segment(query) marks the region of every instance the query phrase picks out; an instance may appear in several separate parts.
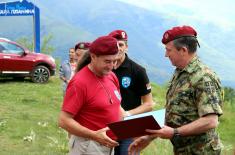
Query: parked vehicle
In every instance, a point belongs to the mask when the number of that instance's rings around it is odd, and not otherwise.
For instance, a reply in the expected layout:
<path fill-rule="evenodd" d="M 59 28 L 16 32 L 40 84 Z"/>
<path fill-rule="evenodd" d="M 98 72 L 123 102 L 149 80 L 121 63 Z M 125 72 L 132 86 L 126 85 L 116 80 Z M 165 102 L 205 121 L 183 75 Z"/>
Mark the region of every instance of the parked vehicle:
<path fill-rule="evenodd" d="M 5 38 L 0 38 L 0 77 L 14 77 L 21 78 L 30 77 L 34 83 L 45 83 L 49 80 L 50 76 L 56 75 L 55 74 L 56 67 L 55 60 L 52 56 L 51 56 L 44 54 L 31 52 L 26 48 L 22 46 L 17 43 Z"/>

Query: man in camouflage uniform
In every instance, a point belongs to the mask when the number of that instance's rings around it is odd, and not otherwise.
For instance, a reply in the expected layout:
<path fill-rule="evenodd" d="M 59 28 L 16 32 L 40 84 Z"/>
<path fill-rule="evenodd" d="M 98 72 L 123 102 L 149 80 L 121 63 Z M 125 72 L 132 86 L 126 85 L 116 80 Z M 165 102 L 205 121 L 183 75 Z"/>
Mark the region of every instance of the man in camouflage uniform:
<path fill-rule="evenodd" d="M 196 54 L 197 46 L 199 45 L 196 37 L 197 33 L 191 26 L 183 26 L 181 27 L 175 27 L 165 32 L 162 39 L 162 42 L 165 46 L 166 52 L 165 56 L 169 58 L 172 64 L 176 69 L 167 92 L 166 97 L 166 109 L 165 126 L 159 130 L 148 130 L 152 135 L 141 137 L 135 140 L 129 148 L 129 154 L 133 154 L 145 148 L 154 138 L 158 137 L 171 140 L 174 150 L 174 154 L 179 155 L 189 155 L 193 154 L 204 155 L 216 155 L 221 153 L 221 145 L 219 137 L 215 130 L 218 124 L 218 116 L 222 115 L 222 109 L 221 111 L 222 101 L 220 81 L 214 72 L 201 62 Z"/>

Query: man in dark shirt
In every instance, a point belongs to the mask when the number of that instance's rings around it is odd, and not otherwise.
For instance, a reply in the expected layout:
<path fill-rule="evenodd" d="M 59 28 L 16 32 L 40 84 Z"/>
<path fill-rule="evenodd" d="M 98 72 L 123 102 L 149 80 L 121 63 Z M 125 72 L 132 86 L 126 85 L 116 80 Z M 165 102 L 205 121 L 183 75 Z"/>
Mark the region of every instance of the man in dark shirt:
<path fill-rule="evenodd" d="M 128 37 L 125 31 L 121 30 L 115 30 L 110 33 L 109 36 L 111 36 L 117 39 L 118 40 L 119 48 L 117 63 L 113 71 L 116 75 L 117 76 L 119 81 L 122 99 L 121 105 L 122 107 L 126 112 L 125 111 L 125 116 L 129 116 L 146 112 L 151 111 L 154 105 L 151 92 L 151 87 L 145 68 L 144 68 L 130 59 L 127 55 L 128 48 L 127 41 L 127 37 Z M 128 148 L 130 144 L 133 140 L 131 139 L 127 139 L 119 142 L 119 146 L 115 148 L 115 155 L 127 155 L 128 153 Z"/>

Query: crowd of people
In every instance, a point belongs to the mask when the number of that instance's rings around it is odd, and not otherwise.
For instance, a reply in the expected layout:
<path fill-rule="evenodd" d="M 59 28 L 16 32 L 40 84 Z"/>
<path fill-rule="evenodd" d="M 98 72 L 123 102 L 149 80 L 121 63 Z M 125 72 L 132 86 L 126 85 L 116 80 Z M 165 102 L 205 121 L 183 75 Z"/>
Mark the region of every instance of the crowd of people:
<path fill-rule="evenodd" d="M 219 122 L 218 118 L 223 114 L 222 109 L 223 104 L 221 83 L 215 72 L 210 69 L 207 65 L 203 64 L 197 54 L 199 43 L 196 30 L 190 26 L 178 26 L 170 29 L 165 32 L 162 37 L 162 43 L 165 47 L 165 55 L 170 61 L 175 70 L 168 87 L 165 106 L 166 111 L 165 118 L 165 125 L 159 130 L 146 129 L 147 135 L 123 140 L 118 140 L 114 133 L 113 134 L 106 125 L 113 122 L 121 121 L 126 117 L 151 111 L 154 109 L 155 102 L 153 100 L 151 89 L 151 85 L 145 68 L 131 59 L 128 55 L 128 34 L 123 30 L 115 30 L 104 36 L 99 37 L 90 43 L 86 42 L 80 42 L 76 44 L 74 48 L 69 48 L 69 59 L 61 64 L 60 69 L 60 78 L 63 83 L 63 90 L 64 98 L 59 118 L 59 126 L 66 130 L 69 134 L 69 155 L 139 155 L 141 151 L 149 145 L 154 139 L 158 138 L 169 139 L 173 146 L 173 151 L 175 155 L 189 155 L 193 154 L 204 155 L 217 155 L 221 154 L 222 145 L 216 130 Z"/>

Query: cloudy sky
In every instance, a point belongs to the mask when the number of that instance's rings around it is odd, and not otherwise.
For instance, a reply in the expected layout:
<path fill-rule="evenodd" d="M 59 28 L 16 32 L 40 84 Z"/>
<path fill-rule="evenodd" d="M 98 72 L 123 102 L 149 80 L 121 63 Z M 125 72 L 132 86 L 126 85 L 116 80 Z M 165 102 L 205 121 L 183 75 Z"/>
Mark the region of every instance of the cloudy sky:
<path fill-rule="evenodd" d="M 193 25 L 197 25 L 199 21 L 199 23 L 207 23 L 214 24 L 221 28 L 221 30 L 227 31 L 234 30 L 235 28 L 235 1 L 233 0 L 117 0 L 119 1 L 142 7 L 146 9 L 154 11 L 159 13 L 163 15 L 164 18 L 173 18 L 178 20 L 179 24 L 185 23 L 186 22 Z M 13 1 L 18 1 L 16 0 L 0 0 L 0 2 Z M 33 2 L 35 3 L 39 0 L 28 0 L 29 2 Z"/>
<path fill-rule="evenodd" d="M 199 50 L 208 49 L 202 52 L 201 51 L 201 56 L 209 65 L 213 64 L 214 68 L 220 75 L 223 79 L 230 80 L 234 80 L 235 71 L 234 66 L 234 62 L 235 56 L 234 52 L 235 48 L 235 38 L 233 34 L 235 33 L 235 0 L 137 0 L 119 0 L 119 1 L 127 3 L 153 11 L 154 11 L 160 16 L 166 19 L 165 21 L 171 22 L 168 26 L 186 25 L 190 25 L 194 27 L 198 32 L 200 36 L 199 41 L 203 47 L 203 48 Z M 225 68 L 230 72 L 224 72 Z M 208 44 L 208 39 L 210 40 L 210 44 Z M 223 50 L 226 46 L 226 51 Z"/>
<path fill-rule="evenodd" d="M 163 19 L 161 24 L 166 30 L 174 26 L 181 25 L 189 25 L 193 27 L 197 30 L 198 34 L 198 38 L 202 48 L 201 48 L 199 53 L 204 62 L 207 62 L 208 66 L 213 66 L 216 71 L 220 74 L 223 79 L 234 80 L 235 72 L 235 53 L 234 55 L 235 47 L 235 1 L 233 0 L 117 0 L 119 1 L 147 9 L 155 12 L 159 19 Z M 27 0 L 36 4 L 40 1 L 48 1 L 46 0 Z M 15 0 L 0 0 L 0 3 L 6 1 L 17 1 Z M 159 40 L 157 47 L 158 46 L 163 46 Z M 224 71 L 224 70 L 226 70 L 226 75 Z M 96 0 L 89 0 L 94 1 Z"/>
<path fill-rule="evenodd" d="M 233 0 L 190 0 L 163 0 L 128 0 L 118 0 L 120 1 L 132 4 L 141 7 L 163 14 L 165 18 L 174 18 L 178 20 L 179 24 L 185 22 L 193 24 L 198 22 L 203 23 L 210 23 L 214 24 L 218 26 L 225 31 L 229 31 L 235 28 L 235 1 Z"/>

